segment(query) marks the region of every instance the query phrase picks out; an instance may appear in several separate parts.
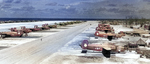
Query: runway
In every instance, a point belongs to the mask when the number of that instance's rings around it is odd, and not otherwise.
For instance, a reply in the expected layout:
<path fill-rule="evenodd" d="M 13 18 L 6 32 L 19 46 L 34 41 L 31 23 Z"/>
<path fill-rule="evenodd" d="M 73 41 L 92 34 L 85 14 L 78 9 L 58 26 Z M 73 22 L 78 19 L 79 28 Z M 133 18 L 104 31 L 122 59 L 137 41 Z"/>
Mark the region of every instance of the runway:
<path fill-rule="evenodd" d="M 73 37 L 80 33 L 84 30 L 89 27 L 91 22 L 87 22 L 78 26 L 73 27 L 65 30 L 65 31 L 55 33 L 55 34 L 49 36 L 43 37 L 40 39 L 29 42 L 18 46 L 6 49 L 0 51 L 0 64 L 39 64 L 41 62 L 53 53 L 55 52 L 73 38 L 75 38 Z"/>

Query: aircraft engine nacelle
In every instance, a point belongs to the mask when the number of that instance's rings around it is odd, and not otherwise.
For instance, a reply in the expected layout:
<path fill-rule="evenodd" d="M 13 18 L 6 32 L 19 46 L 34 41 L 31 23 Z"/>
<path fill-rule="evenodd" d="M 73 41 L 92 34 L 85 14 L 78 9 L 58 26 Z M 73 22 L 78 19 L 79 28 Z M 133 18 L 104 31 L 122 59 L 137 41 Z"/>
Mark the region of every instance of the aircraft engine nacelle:
<path fill-rule="evenodd" d="M 13 27 L 12 29 L 11 27 L 11 31 L 14 31 Z"/>
<path fill-rule="evenodd" d="M 89 44 L 88 40 L 83 40 L 83 42 L 81 44 L 82 49 L 87 49 L 88 48 L 88 44 Z"/>
<path fill-rule="evenodd" d="M 103 37 L 106 38 L 108 36 L 106 34 L 102 34 L 97 31 L 95 32 L 95 36 Z"/>

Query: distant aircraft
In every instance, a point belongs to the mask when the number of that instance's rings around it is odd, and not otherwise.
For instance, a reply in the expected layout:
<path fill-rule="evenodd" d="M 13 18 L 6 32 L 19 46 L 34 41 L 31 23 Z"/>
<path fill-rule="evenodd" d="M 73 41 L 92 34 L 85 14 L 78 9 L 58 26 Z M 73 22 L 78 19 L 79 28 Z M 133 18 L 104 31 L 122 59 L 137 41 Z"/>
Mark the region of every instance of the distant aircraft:
<path fill-rule="evenodd" d="M 1 38 L 10 37 L 22 37 L 24 33 L 22 30 L 18 30 L 15 32 L 0 32 Z"/>

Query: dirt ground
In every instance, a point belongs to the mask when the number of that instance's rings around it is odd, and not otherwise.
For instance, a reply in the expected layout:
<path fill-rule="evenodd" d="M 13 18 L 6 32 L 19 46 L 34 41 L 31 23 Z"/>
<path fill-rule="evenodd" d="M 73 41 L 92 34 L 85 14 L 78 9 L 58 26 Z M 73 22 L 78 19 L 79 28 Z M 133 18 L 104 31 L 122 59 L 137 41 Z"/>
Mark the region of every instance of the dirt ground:
<path fill-rule="evenodd" d="M 102 57 L 90 56 L 83 56 L 69 55 L 65 55 L 57 53 L 53 54 L 51 58 L 54 58 L 52 59 L 45 60 L 43 63 L 40 64 L 75 64 L 88 63 L 102 63 L 103 62 L 103 58 Z"/>
<path fill-rule="evenodd" d="M 110 57 L 112 58 L 107 58 L 99 56 L 89 56 L 79 55 L 75 55 L 63 53 L 55 53 L 47 59 L 45 60 L 41 63 L 39 64 L 149 64 L 150 61 L 147 59 L 149 61 L 145 61 L 145 59 L 142 60 L 138 58 L 135 59 L 131 58 L 124 58 L 113 56 Z"/>

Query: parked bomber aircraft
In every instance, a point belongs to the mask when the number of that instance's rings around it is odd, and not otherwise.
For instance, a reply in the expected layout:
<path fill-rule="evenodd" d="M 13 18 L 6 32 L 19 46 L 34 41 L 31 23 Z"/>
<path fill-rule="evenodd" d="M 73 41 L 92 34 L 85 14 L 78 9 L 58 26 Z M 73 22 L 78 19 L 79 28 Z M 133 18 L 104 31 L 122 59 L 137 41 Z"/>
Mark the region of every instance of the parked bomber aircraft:
<path fill-rule="evenodd" d="M 95 36 L 101 37 L 108 38 L 109 42 L 110 41 L 116 37 L 116 34 L 110 33 L 108 33 L 97 31 L 95 32 Z"/>
<path fill-rule="evenodd" d="M 48 26 L 48 24 L 43 24 L 41 28 L 42 30 L 46 30 L 50 29 Z"/>
<path fill-rule="evenodd" d="M 11 27 L 11 31 L 18 32 L 16 31 L 21 30 L 25 33 L 28 33 L 33 31 L 29 29 L 24 26 L 22 26 L 21 29 L 16 29 L 16 27 L 12 28 Z"/>
<path fill-rule="evenodd" d="M 28 33 L 33 31 L 29 29 L 24 26 L 22 26 L 21 29 L 16 29 L 16 26 L 15 28 L 11 28 L 12 33 L 13 32 L 17 32 L 19 30 L 23 31 L 24 34 L 25 32 L 25 36 L 28 36 L 27 32 Z"/>
<path fill-rule="evenodd" d="M 34 28 L 29 28 L 30 30 L 35 31 L 40 31 L 43 30 L 39 27 L 37 26 L 39 25 L 35 25 Z"/>
<path fill-rule="evenodd" d="M 102 53 L 106 58 L 110 58 L 111 52 L 116 53 L 124 52 L 125 50 L 123 46 L 118 46 L 113 43 L 108 43 L 106 42 L 102 44 L 89 44 L 88 40 L 83 40 L 83 42 L 81 44 L 81 48 L 83 49 L 81 53 L 86 53 L 88 49 L 89 50 L 100 51 L 102 51 Z"/>
<path fill-rule="evenodd" d="M 120 38 L 123 36 L 125 36 L 125 33 L 121 31 L 120 33 L 119 31 L 119 34 L 112 33 L 108 33 L 99 31 L 96 31 L 94 35 L 100 37 L 108 38 L 111 42 L 111 39 Z"/>
<path fill-rule="evenodd" d="M 105 32 L 103 31 L 108 32 L 113 32 L 115 30 L 109 26 L 111 25 L 103 24 L 98 24 L 98 27 L 96 27 L 97 32 L 98 31 L 102 31 Z"/>
<path fill-rule="evenodd" d="M 24 33 L 22 30 L 17 30 L 17 32 L 0 32 L 1 38 L 10 37 L 22 37 Z"/>

